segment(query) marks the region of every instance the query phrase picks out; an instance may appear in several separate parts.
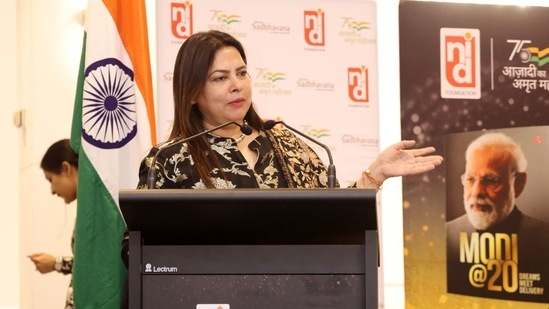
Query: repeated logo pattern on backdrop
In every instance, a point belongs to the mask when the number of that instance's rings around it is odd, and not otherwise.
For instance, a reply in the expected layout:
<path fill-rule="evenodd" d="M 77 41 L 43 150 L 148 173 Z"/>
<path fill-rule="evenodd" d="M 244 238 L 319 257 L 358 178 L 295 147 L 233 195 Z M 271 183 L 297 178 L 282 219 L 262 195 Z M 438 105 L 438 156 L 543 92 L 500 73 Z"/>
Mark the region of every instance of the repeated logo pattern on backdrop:
<path fill-rule="evenodd" d="M 249 70 L 252 81 L 254 102 L 265 119 L 280 119 L 298 130 L 324 130 L 331 133 L 316 137 L 331 149 L 338 172 L 337 177 L 343 187 L 358 178 L 356 166 L 365 166 L 378 152 L 378 120 L 376 10 L 374 1 L 296 1 L 290 0 L 273 2 L 257 1 L 164 1 L 157 1 L 158 132 L 160 142 L 168 136 L 173 116 L 172 81 L 174 60 L 178 50 L 184 40 L 194 33 L 212 29 L 228 32 L 242 42 L 247 53 Z M 327 162 L 324 150 L 316 145 L 310 145 Z"/>

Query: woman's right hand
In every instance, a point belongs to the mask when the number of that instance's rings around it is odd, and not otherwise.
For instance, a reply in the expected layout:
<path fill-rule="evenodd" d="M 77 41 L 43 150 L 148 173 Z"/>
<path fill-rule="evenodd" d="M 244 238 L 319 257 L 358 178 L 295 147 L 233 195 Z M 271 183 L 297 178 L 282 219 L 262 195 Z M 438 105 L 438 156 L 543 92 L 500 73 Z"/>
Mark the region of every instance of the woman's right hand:
<path fill-rule="evenodd" d="M 35 264 L 36 270 L 43 274 L 48 273 L 55 270 L 56 257 L 46 253 L 35 253 L 27 256 L 31 259 L 31 261 Z"/>

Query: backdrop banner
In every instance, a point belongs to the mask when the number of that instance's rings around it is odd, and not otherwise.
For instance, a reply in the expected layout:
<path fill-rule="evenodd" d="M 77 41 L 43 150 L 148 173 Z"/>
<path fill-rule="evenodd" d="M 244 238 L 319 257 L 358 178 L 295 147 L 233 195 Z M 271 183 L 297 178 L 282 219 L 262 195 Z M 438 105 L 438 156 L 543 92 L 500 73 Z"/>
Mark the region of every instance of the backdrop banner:
<path fill-rule="evenodd" d="M 549 79 L 547 75 L 549 56 L 549 37 L 545 28 L 549 8 L 408 1 L 399 4 L 402 138 L 419 140 L 421 146 L 433 145 L 446 158 L 443 166 L 429 173 L 403 179 L 406 308 L 546 308 L 549 301 L 549 249 L 549 209 L 544 205 L 549 199 L 547 185 L 549 166 L 545 161 L 549 158 Z M 494 168 L 506 160 L 495 147 L 480 157 L 485 162 L 474 165 L 464 155 L 469 144 L 486 133 L 497 133 L 518 143 L 527 162 L 525 174 L 513 167 L 505 171 Z M 470 195 L 478 195 L 478 199 L 472 200 Z M 473 211 L 469 204 L 477 205 Z"/>
<path fill-rule="evenodd" d="M 374 1 L 320 1 L 286 0 L 273 2 L 240 0 L 227 2 L 220 0 L 198 1 L 177 1 L 163 0 L 157 2 L 157 43 L 158 133 L 159 141 L 164 141 L 170 132 L 173 116 L 172 75 L 176 54 L 183 42 L 194 33 L 212 29 L 228 32 L 243 43 L 248 59 L 248 70 L 252 80 L 254 102 L 261 116 L 267 119 L 281 120 L 326 144 L 332 151 L 338 179 L 343 187 L 358 179 L 361 166 L 365 167 L 378 153 L 379 124 L 378 120 L 376 10 Z M 328 162 L 324 149 L 314 144 L 310 144 L 324 161 Z"/>

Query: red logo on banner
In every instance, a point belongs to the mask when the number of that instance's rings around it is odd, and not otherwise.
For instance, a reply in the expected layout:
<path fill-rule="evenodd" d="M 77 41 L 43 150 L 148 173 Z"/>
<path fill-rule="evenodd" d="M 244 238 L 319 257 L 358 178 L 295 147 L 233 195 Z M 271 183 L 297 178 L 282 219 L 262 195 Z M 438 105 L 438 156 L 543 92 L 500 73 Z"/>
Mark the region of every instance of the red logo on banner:
<path fill-rule="evenodd" d="M 304 11 L 304 32 L 305 40 L 309 45 L 316 46 L 325 46 L 324 31 L 324 13 L 320 8 L 316 11 Z"/>
<path fill-rule="evenodd" d="M 193 14 L 192 13 L 192 6 L 188 1 L 184 3 L 172 2 L 171 5 L 171 26 L 172 34 L 177 38 L 182 39 L 186 39 L 193 34 L 192 23 Z"/>
<path fill-rule="evenodd" d="M 348 93 L 351 100 L 355 102 L 362 102 L 360 103 L 368 102 L 368 69 L 363 66 L 359 68 L 348 68 Z"/>
<path fill-rule="evenodd" d="M 470 33 L 467 33 L 463 36 L 449 36 L 445 37 L 446 53 L 445 57 L 446 73 L 446 80 L 452 85 L 456 87 L 474 87 L 476 83 L 475 76 L 475 68 L 474 64 L 476 63 L 475 44 L 475 38 L 470 35 Z"/>
<path fill-rule="evenodd" d="M 476 29 L 442 28 L 440 33 L 441 45 L 441 96 L 444 98 L 480 98 L 480 32 Z"/>

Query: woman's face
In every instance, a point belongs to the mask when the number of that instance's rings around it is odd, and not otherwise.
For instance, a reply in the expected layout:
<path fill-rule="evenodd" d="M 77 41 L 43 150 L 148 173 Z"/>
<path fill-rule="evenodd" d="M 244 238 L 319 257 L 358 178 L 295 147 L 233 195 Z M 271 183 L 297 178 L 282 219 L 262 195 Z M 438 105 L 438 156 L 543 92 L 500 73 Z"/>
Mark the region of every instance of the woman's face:
<path fill-rule="evenodd" d="M 60 197 L 68 204 L 75 200 L 77 195 L 77 168 L 64 161 L 62 164 L 61 172 L 58 174 L 44 170 L 44 174 L 46 179 L 50 182 L 51 186 L 51 193 Z"/>
<path fill-rule="evenodd" d="M 209 69 L 206 81 L 204 87 L 195 100 L 203 116 L 204 124 L 205 128 L 210 128 L 231 121 L 241 123 L 250 107 L 252 103 L 252 98 L 251 81 L 245 64 L 237 49 L 233 47 L 224 47 L 216 52 L 212 65 Z"/>

